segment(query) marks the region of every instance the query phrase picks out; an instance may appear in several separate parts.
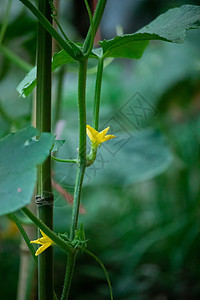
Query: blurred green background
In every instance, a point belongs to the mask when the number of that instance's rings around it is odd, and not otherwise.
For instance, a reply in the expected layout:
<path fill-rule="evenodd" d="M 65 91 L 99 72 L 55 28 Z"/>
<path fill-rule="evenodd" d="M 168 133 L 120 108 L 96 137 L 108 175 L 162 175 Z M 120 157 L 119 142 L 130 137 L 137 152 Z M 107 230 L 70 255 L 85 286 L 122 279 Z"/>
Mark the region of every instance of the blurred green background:
<path fill-rule="evenodd" d="M 100 118 L 100 129 L 111 124 L 111 130 L 118 138 L 101 147 L 95 165 L 87 170 L 82 197 L 82 204 L 86 212 L 79 217 L 83 223 L 88 241 L 88 249 L 95 253 L 105 264 L 110 275 L 116 300 L 200 300 L 200 255 L 199 212 L 200 174 L 199 156 L 200 126 L 200 57 L 199 53 L 200 45 L 199 30 L 188 31 L 184 45 L 177 45 L 156 41 L 150 43 L 140 61 L 134 61 L 117 59 L 104 69 Z M 25 71 L 19 68 L 0 51 L 0 139 L 12 131 L 31 125 L 32 112 L 32 95 L 24 99 L 18 96 L 16 88 L 25 75 Z M 112 33 L 117 25 L 121 25 L 126 33 L 134 32 L 168 9 L 185 4 L 199 4 L 195 1 L 123 1 L 123 8 L 119 1 L 114 2 L 110 0 L 101 25 L 102 33 L 101 39 L 113 37 Z M 59 138 L 67 140 L 59 150 L 57 156 L 65 158 L 76 155 L 78 143 L 77 84 L 76 65 L 66 65 L 63 80 L 62 102 L 59 111 L 60 128 Z M 0 218 L 0 279 L 0 299 L 16 299 L 19 268 L 19 251 L 20 237 L 17 231 L 7 218 Z M 19 2 L 14 0 L 3 45 L 31 64 L 35 65 L 36 33 L 36 21 Z M 108 289 L 102 269 L 89 256 L 79 254 L 70 299 L 81 300 L 98 300 L 109 299 Z M 70 37 L 77 41 L 82 39 L 88 26 L 88 19 L 84 9 L 80 17 L 79 1 L 62 1 L 60 3 L 60 16 L 63 26 Z M 55 230 L 59 232 L 68 232 L 71 219 L 71 207 L 59 192 L 55 190 Z M 53 162 L 54 180 L 63 188 L 72 194 L 76 168 L 69 165 Z M 62 287 L 66 261 L 66 255 L 55 247 L 55 290 L 59 296 Z M 91 124 L 95 75 L 89 72 L 87 84 L 87 123 Z M 59 69 L 53 76 L 53 107 L 56 108 L 56 98 L 61 71 Z M 2 23 L 6 0 L 1 2 L 0 22 Z M 93 68 L 97 62 L 90 60 L 89 69 Z"/>

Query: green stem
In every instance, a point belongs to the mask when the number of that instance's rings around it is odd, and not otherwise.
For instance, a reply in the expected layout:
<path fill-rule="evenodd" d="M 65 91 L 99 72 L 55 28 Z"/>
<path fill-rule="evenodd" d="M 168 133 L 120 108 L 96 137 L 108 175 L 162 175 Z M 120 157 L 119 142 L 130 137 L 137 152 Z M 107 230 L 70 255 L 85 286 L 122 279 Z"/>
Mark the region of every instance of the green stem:
<path fill-rule="evenodd" d="M 68 255 L 68 257 L 66 271 L 64 285 L 62 293 L 61 300 L 65 300 L 68 299 L 69 294 L 72 280 L 75 265 L 76 257 L 76 252 L 73 253 Z"/>
<path fill-rule="evenodd" d="M 103 72 L 104 62 L 103 58 L 100 58 L 99 60 L 97 72 L 95 89 L 94 102 L 93 116 L 92 123 L 93 128 L 98 131 L 99 121 L 99 116 L 100 104 L 101 94 L 102 78 Z M 92 165 L 93 164 L 95 160 L 97 155 L 97 149 L 99 148 L 92 144 L 90 152 L 88 156 L 87 157 L 87 167 Z"/>
<path fill-rule="evenodd" d="M 82 56 L 82 53 L 78 46 L 71 41 L 67 40 L 66 42 L 60 35 L 53 27 L 47 18 L 28 0 L 18 0 L 21 2 L 28 8 L 49 33 L 58 43 L 70 56 L 76 60 L 80 60 Z M 51 11 L 50 14 L 51 16 Z"/>
<path fill-rule="evenodd" d="M 70 240 L 72 241 L 75 236 L 75 232 L 77 228 L 79 212 L 80 202 L 81 193 L 82 187 L 86 165 L 86 105 L 85 101 L 86 85 L 87 63 L 87 60 L 79 62 L 79 68 L 78 91 L 78 96 L 79 118 L 79 166 L 76 179 L 75 186 L 73 202 L 72 215 L 72 222 L 70 232 Z M 72 255 L 69 255 L 67 265 L 64 284 L 61 300 L 68 299 L 69 293 L 72 279 L 73 275 L 76 257 L 76 253 Z"/>
<path fill-rule="evenodd" d="M 91 148 L 89 155 L 87 155 L 87 162 L 86 166 L 88 167 L 92 165 L 94 162 L 96 158 L 97 154 L 98 147 L 92 143 Z"/>
<path fill-rule="evenodd" d="M 72 163 L 78 163 L 78 160 L 76 159 L 60 159 L 54 156 L 51 156 L 52 159 L 59 162 Z"/>
<path fill-rule="evenodd" d="M 87 10 L 90 22 L 91 33 L 90 40 L 90 45 L 88 46 L 88 50 L 85 54 L 86 57 L 89 56 L 90 53 L 93 47 L 93 46 L 95 35 L 93 21 L 93 19 L 91 11 L 88 3 L 87 0 L 83 0 L 85 1 L 85 3 Z"/>
<path fill-rule="evenodd" d="M 19 219 L 14 213 L 10 213 L 9 215 L 8 213 L 8 217 L 15 223 L 19 230 L 27 245 L 27 246 L 29 249 L 36 263 L 37 263 L 37 257 L 35 255 L 35 250 L 31 243 L 30 245 L 30 240 L 25 231 Z"/>
<path fill-rule="evenodd" d="M 9 60 L 20 68 L 26 72 L 28 72 L 33 68 L 30 64 L 25 61 L 20 57 L 14 53 L 6 47 L 2 45 L 0 45 L 0 52 Z"/>
<path fill-rule="evenodd" d="M 104 62 L 103 58 L 100 58 L 99 60 L 97 74 L 96 81 L 95 92 L 94 101 L 94 105 L 93 116 L 92 125 L 95 130 L 98 130 L 99 120 L 99 112 L 100 106 L 101 90 L 102 80 L 103 70 L 103 66 Z"/>
<path fill-rule="evenodd" d="M 79 62 L 79 68 L 78 91 L 78 97 L 79 119 L 79 168 L 77 174 L 75 185 L 73 204 L 72 217 L 72 224 L 71 226 L 70 237 L 72 241 L 75 235 L 75 230 L 77 229 L 78 217 L 79 213 L 80 199 L 82 186 L 84 175 L 86 164 L 86 99 L 85 101 L 86 85 L 87 64 L 87 60 L 86 60 Z"/>
<path fill-rule="evenodd" d="M 13 0 L 8 0 L 8 5 L 7 3 L 6 11 L 4 16 L 3 23 L 1 28 L 0 37 L 0 45 L 1 45 L 5 34 L 8 23 L 8 20 L 10 12 L 12 1 Z"/>
<path fill-rule="evenodd" d="M 48 227 L 39 219 L 26 207 L 25 207 L 21 209 L 24 214 L 40 229 L 56 244 L 67 253 L 71 253 L 74 251 L 72 247 L 67 242 L 62 239 Z M 44 251 L 46 252 L 48 249 Z"/>
<path fill-rule="evenodd" d="M 73 240 L 75 235 L 75 231 L 77 228 L 79 212 L 80 202 L 81 193 L 83 180 L 84 178 L 85 166 L 80 166 L 80 167 L 78 170 L 75 185 L 74 196 L 73 200 L 72 217 L 72 223 L 70 233 L 70 239 Z"/>
<path fill-rule="evenodd" d="M 109 58 L 104 58 L 104 67 L 103 65 L 104 69 L 108 66 L 113 62 L 114 58 L 113 58 L 107 57 Z M 93 66 L 95 67 L 88 68 L 87 73 L 88 74 L 96 74 L 98 69 L 98 66 Z"/>
<path fill-rule="evenodd" d="M 87 56 L 89 55 L 92 49 L 93 45 L 93 40 L 97 31 L 103 14 L 107 1 L 108 0 L 99 0 L 97 4 L 95 12 L 93 18 L 93 23 L 91 24 L 86 37 L 83 47 L 83 54 Z M 92 43 L 91 41 L 92 39 Z"/>
<path fill-rule="evenodd" d="M 86 101 L 85 97 L 86 87 L 87 64 L 87 60 L 82 60 L 84 61 L 79 62 L 79 69 L 78 88 L 78 98 L 79 118 L 79 158 L 80 166 L 85 166 L 86 162 Z"/>
<path fill-rule="evenodd" d="M 65 40 L 70 42 L 69 38 L 67 37 L 61 26 L 59 22 L 56 18 L 57 17 L 52 14 L 52 18 L 53 18 L 60 31 L 65 39 Z"/>

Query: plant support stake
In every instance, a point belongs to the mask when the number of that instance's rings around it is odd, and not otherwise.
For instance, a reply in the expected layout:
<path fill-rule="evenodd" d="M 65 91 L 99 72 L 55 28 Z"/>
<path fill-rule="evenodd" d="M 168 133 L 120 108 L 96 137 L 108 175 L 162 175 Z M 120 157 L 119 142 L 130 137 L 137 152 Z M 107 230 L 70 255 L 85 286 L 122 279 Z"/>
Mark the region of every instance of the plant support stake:
<path fill-rule="evenodd" d="M 37 89 L 36 112 L 36 127 L 41 132 L 51 132 L 51 68 L 52 46 L 52 40 L 51 36 L 39 22 L 38 24 L 37 58 Z M 39 219 L 43 221 L 50 229 L 53 229 L 53 197 L 51 183 L 51 159 L 49 155 L 43 164 L 38 166 L 37 183 L 37 190 L 36 203 L 38 207 L 38 213 Z M 38 290 L 39 300 L 53 300 L 53 250 L 50 246 L 46 251 L 39 255 L 38 262 Z M 39 10 L 46 18 L 50 23 L 52 22 L 50 5 L 48 0 L 39 0 Z"/>

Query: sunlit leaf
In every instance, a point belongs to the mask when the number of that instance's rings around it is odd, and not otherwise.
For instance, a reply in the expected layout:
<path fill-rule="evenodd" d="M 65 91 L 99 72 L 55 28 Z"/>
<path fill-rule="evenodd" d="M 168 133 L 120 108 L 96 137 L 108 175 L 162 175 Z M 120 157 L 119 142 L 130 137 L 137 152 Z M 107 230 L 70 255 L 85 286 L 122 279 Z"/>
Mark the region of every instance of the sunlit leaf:
<path fill-rule="evenodd" d="M 196 29 L 200 28 L 200 7 L 191 5 L 185 5 L 178 8 L 171 9 L 164 13 L 159 16 L 149 24 L 140 30 L 133 34 L 126 34 L 122 36 L 116 36 L 114 39 L 101 41 L 99 43 L 103 49 L 104 57 L 122 57 L 134 59 L 139 59 L 142 55 L 150 40 L 161 40 L 176 43 L 183 43 L 186 35 L 186 31 L 190 29 Z"/>

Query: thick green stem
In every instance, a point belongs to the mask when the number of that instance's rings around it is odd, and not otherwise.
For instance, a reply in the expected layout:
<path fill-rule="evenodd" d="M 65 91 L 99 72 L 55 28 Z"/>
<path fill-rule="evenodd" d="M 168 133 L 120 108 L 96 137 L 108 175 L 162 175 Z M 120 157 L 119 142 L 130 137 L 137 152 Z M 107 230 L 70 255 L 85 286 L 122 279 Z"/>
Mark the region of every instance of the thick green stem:
<path fill-rule="evenodd" d="M 77 45 L 70 41 L 65 41 L 53 27 L 46 16 L 39 10 L 28 0 L 20 0 L 36 17 L 38 20 L 51 35 L 58 43 L 70 56 L 76 60 L 78 60 L 82 57 L 82 53 L 80 49 L 79 49 Z M 42 1 L 45 2 L 46 2 L 46 0 Z"/>
<path fill-rule="evenodd" d="M 69 294 L 72 280 L 75 265 L 76 257 L 76 252 L 73 253 L 68 255 L 68 257 L 66 271 L 64 285 L 62 293 L 61 300 L 65 300 L 68 299 Z"/>
<path fill-rule="evenodd" d="M 72 246 L 68 245 L 70 244 L 68 243 L 62 239 L 48 227 L 39 219 L 26 207 L 25 207 L 21 209 L 24 214 L 41 230 L 56 244 L 67 253 L 71 253 L 75 250 L 73 250 Z M 44 251 L 46 252 L 48 249 Z"/>
<path fill-rule="evenodd" d="M 89 55 L 91 50 L 92 50 L 93 45 L 93 41 L 92 39 L 94 39 L 96 33 L 98 28 L 104 11 L 107 1 L 108 0 L 99 0 L 97 4 L 95 12 L 93 18 L 93 22 L 88 31 L 83 47 L 83 54 L 87 56 Z M 92 42 L 90 41 L 92 40 Z"/>
<path fill-rule="evenodd" d="M 51 132 L 51 70 L 52 48 L 52 37 L 40 23 L 38 23 L 38 32 L 37 55 L 37 87 L 36 110 L 36 127 L 41 132 Z M 41 165 L 38 166 L 37 185 L 37 194 L 40 201 L 38 207 L 38 214 L 40 219 L 53 231 L 53 197 L 51 183 L 51 157 L 49 155 L 45 162 Z M 53 273 L 53 248 L 49 247 L 48 249 L 39 255 L 38 262 L 38 290 L 39 300 L 53 300 L 53 288 L 54 284 Z M 39 0 L 39 10 L 45 17 L 50 24 L 52 22 L 50 5 L 48 0 Z"/>
<path fill-rule="evenodd" d="M 95 92 L 94 101 L 94 105 L 93 116 L 92 125 L 94 129 L 98 130 L 99 120 L 99 111 L 100 107 L 101 89 L 102 81 L 103 69 L 103 65 L 104 61 L 103 58 L 100 58 L 99 60 L 97 74 L 96 81 Z"/>

